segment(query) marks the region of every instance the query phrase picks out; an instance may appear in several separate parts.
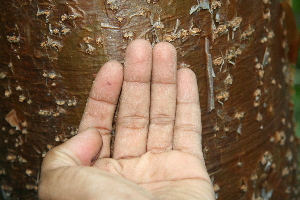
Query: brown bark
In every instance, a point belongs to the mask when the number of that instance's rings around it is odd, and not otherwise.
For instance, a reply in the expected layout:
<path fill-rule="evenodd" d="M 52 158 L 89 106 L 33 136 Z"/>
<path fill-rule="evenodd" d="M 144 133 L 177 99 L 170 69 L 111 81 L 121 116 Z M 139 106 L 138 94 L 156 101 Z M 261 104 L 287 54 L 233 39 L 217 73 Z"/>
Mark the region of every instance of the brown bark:
<path fill-rule="evenodd" d="M 298 190 L 296 182 L 297 154 L 292 113 L 291 92 L 292 76 L 287 53 L 286 22 L 285 15 L 280 3 L 275 0 L 220 0 L 170 0 L 166 1 L 152 0 L 20 0 L 8 0 L 0 2 L 0 45 L 1 51 L 0 66 L 0 174 L 2 195 L 4 199 L 35 199 L 41 161 L 46 152 L 52 147 L 66 140 L 76 133 L 94 75 L 102 64 L 111 58 L 123 62 L 124 49 L 133 38 L 146 38 L 154 44 L 160 41 L 169 41 L 177 47 L 179 58 L 178 67 L 191 67 L 197 75 L 201 100 L 203 131 L 203 146 L 208 170 L 213 181 L 218 199 L 269 199 L 296 199 Z"/>

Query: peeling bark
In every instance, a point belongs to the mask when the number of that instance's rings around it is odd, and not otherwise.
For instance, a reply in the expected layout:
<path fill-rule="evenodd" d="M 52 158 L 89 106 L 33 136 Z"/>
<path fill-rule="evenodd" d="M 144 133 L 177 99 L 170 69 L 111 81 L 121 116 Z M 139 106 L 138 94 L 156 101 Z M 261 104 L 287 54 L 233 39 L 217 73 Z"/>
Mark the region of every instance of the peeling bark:
<path fill-rule="evenodd" d="M 41 162 L 47 151 L 76 134 L 79 123 L 94 76 L 105 62 L 111 59 L 123 62 L 125 48 L 134 38 L 144 38 L 154 44 L 160 41 L 169 41 L 178 49 L 178 67 L 190 67 L 197 75 L 201 100 L 203 132 L 203 145 L 207 168 L 214 183 L 215 191 L 219 199 L 296 199 L 298 192 L 296 176 L 297 162 L 297 140 L 294 134 L 293 113 L 291 98 L 292 73 L 288 57 L 298 51 L 294 44 L 288 54 L 287 47 L 299 40 L 289 39 L 289 27 L 286 22 L 285 12 L 278 0 L 199 0 L 169 1 L 131 0 L 92 0 L 6 0 L 0 4 L 0 96 L 0 172 L 1 188 L 3 199 L 35 199 Z"/>

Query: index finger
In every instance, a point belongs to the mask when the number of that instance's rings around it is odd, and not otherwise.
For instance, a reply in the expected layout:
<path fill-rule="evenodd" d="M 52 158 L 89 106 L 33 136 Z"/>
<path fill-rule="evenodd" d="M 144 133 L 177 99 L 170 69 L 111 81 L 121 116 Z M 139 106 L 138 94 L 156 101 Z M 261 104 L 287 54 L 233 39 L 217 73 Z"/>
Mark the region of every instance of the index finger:
<path fill-rule="evenodd" d="M 103 146 L 101 151 L 100 158 L 105 157 L 110 157 L 110 148 L 112 125 L 115 111 L 123 81 L 123 67 L 119 62 L 115 61 L 110 61 L 103 66 L 98 73 L 95 80 L 91 90 L 87 104 L 79 128 L 79 133 L 88 128 L 89 127 L 93 127 L 97 129 L 100 133 L 102 137 L 103 142 Z"/>

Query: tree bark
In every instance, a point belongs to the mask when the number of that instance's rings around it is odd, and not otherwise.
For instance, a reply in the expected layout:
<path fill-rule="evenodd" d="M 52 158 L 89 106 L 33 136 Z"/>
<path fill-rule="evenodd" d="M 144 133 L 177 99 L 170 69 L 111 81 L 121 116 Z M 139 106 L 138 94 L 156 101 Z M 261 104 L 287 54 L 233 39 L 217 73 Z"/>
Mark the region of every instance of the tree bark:
<path fill-rule="evenodd" d="M 0 6 L 0 64 L 0 170 L 1 188 L 3 199 L 35 199 L 42 159 L 48 150 L 76 134 L 94 76 L 105 62 L 111 59 L 123 62 L 125 48 L 134 38 L 144 38 L 154 44 L 160 41 L 170 41 L 178 50 L 178 67 L 189 67 L 197 74 L 201 102 L 203 133 L 203 146 L 206 163 L 218 199 L 296 199 L 298 195 L 297 177 L 297 139 L 294 134 L 293 109 L 291 98 L 292 72 L 288 56 L 298 51 L 293 48 L 288 52 L 288 32 L 286 14 L 278 0 L 170 0 L 166 1 L 152 0 L 4 0 Z"/>

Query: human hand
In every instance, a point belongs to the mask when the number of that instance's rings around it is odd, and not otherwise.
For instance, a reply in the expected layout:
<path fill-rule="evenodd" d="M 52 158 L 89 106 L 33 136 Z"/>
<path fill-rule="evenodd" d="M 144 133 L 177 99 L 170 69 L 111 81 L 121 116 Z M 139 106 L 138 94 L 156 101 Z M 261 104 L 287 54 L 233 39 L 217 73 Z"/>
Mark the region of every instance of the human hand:
<path fill-rule="evenodd" d="M 124 72 L 121 64 L 112 60 L 103 66 L 95 79 L 79 129 L 79 134 L 48 152 L 43 162 L 39 193 L 40 199 L 174 199 L 178 200 L 183 199 L 189 200 L 198 199 L 214 199 L 214 192 L 205 165 L 201 145 L 201 115 L 196 77 L 190 69 L 184 68 L 177 70 L 176 64 L 177 60 L 175 47 L 168 43 L 159 43 L 152 49 L 149 42 L 140 39 L 132 42 L 126 50 Z M 111 156 L 111 133 L 114 116 L 120 93 L 122 87 L 122 91 L 117 112 L 116 133 L 113 153 Z"/>

